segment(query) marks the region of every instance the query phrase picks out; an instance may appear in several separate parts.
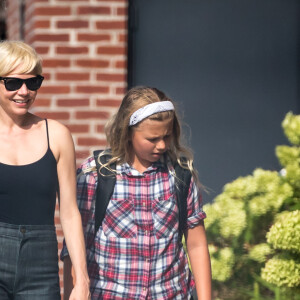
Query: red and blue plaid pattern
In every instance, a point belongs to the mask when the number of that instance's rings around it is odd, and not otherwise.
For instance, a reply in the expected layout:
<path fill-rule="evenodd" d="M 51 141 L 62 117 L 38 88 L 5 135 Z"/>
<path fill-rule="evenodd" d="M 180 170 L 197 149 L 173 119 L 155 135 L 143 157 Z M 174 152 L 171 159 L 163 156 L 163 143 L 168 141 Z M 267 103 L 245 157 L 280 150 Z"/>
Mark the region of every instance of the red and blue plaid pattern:
<path fill-rule="evenodd" d="M 104 220 L 95 237 L 94 234 L 94 219 L 97 178 L 96 171 L 83 172 L 95 165 L 94 159 L 90 158 L 78 169 L 78 204 L 81 212 L 87 250 L 87 261 L 89 274 L 91 282 L 91 291 L 92 299 L 124 299 L 128 300 L 133 299 L 189 299 L 194 283 L 188 264 L 187 258 L 181 243 L 178 243 L 178 208 L 176 203 L 174 186 L 173 167 L 170 162 L 158 161 L 141 174 L 127 164 L 117 166 L 118 175 L 114 191 L 108 206 Z M 189 191 L 188 202 L 188 227 L 191 228 L 198 225 L 200 221 L 206 217 L 202 209 L 201 198 L 198 190 L 192 179 Z M 65 245 L 61 254 L 62 259 L 68 253 Z"/>

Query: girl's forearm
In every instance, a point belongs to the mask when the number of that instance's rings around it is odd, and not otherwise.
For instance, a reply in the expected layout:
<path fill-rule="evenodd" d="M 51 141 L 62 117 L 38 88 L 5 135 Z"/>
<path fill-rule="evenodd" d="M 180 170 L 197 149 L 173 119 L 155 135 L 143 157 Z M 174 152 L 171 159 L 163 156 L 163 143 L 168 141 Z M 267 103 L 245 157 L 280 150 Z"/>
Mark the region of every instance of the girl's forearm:
<path fill-rule="evenodd" d="M 204 225 L 203 220 L 199 225 L 194 228 L 188 230 L 187 235 L 187 248 L 192 270 L 195 280 L 198 300 L 211 300 L 211 270 L 210 257 L 206 237 Z"/>
<path fill-rule="evenodd" d="M 211 300 L 211 268 L 208 250 L 207 251 L 207 247 L 203 246 L 205 247 L 196 248 L 189 251 L 189 256 L 191 264 L 192 271 L 195 279 L 197 294 L 198 300 Z"/>

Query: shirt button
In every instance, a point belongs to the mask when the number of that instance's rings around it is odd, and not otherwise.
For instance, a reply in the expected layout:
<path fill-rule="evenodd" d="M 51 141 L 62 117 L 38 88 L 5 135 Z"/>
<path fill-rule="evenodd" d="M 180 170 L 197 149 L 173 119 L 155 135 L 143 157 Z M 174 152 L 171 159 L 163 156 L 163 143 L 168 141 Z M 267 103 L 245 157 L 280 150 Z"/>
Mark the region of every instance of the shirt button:
<path fill-rule="evenodd" d="M 146 291 L 146 289 L 147 288 L 143 287 L 143 291 Z"/>
<path fill-rule="evenodd" d="M 145 235 L 148 235 L 148 231 L 146 229 L 145 231 Z"/>
<path fill-rule="evenodd" d="M 26 228 L 22 227 L 20 230 L 20 231 L 22 234 L 26 233 Z"/>
<path fill-rule="evenodd" d="M 143 204 L 143 207 L 147 206 L 146 205 L 145 201 Z"/>

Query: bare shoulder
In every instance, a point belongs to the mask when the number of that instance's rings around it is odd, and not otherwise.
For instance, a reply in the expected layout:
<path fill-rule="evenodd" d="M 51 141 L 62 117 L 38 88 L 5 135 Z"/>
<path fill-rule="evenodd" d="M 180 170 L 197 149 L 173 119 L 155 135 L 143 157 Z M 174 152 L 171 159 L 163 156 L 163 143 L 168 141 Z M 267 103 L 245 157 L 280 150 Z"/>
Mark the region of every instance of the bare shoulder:
<path fill-rule="evenodd" d="M 70 135 L 70 132 L 68 128 L 64 125 L 58 121 L 51 119 L 47 119 L 48 124 L 49 134 L 51 134 L 52 133 L 60 136 L 65 135 Z"/>
<path fill-rule="evenodd" d="M 52 150 L 56 158 L 60 157 L 62 153 L 62 152 L 72 150 L 72 148 L 74 148 L 73 140 L 71 134 L 69 130 L 66 126 L 59 122 L 55 120 L 49 119 L 47 119 L 48 123 L 48 127 L 49 137 L 50 147 Z"/>

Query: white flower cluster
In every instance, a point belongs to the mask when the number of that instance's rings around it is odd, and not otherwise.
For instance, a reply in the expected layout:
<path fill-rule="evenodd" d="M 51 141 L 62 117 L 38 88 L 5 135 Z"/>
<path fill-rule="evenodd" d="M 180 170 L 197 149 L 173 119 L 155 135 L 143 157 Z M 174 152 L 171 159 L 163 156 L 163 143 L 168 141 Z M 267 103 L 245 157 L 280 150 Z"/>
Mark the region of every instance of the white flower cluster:
<path fill-rule="evenodd" d="M 290 142 L 294 145 L 296 145 L 300 146 L 300 115 L 295 115 L 291 112 L 289 112 L 286 116 L 283 122 L 282 121 L 282 126 L 285 134 Z"/>
<path fill-rule="evenodd" d="M 291 251 L 291 252 L 300 254 L 300 210 L 290 212 L 286 211 L 277 216 L 276 221 L 273 225 L 270 230 L 267 234 L 267 241 L 272 245 L 274 249 L 287 250 Z"/>
<path fill-rule="evenodd" d="M 261 243 L 261 244 L 256 245 L 250 249 L 249 254 L 249 258 L 260 263 L 262 263 L 266 261 L 267 256 L 273 253 L 274 252 L 271 248 L 269 244 L 265 243 Z"/>
<path fill-rule="evenodd" d="M 211 257 L 212 276 L 213 280 L 218 280 L 216 281 L 224 282 L 230 278 L 231 276 L 232 268 L 234 264 L 234 254 L 231 248 L 227 248 L 229 247 L 219 249 L 213 245 L 209 245 L 209 250 Z"/>
<path fill-rule="evenodd" d="M 262 275 L 261 273 L 262 278 L 268 282 L 280 287 L 285 287 L 294 288 L 299 287 L 300 283 L 300 262 L 295 260 L 294 258 L 290 258 L 286 256 L 281 256 L 279 255 L 274 257 L 267 262 L 265 266 L 262 270 Z"/>
<path fill-rule="evenodd" d="M 207 228 L 213 225 L 217 226 L 219 234 L 224 238 L 238 237 L 246 226 L 246 214 L 244 208 L 244 204 L 241 200 L 233 199 L 229 197 L 225 194 L 221 194 L 215 199 L 215 203 L 211 205 L 209 204 L 205 205 L 204 209 L 207 215 L 205 223 L 206 228 Z"/>
<path fill-rule="evenodd" d="M 276 213 L 282 205 L 285 200 L 293 196 L 293 192 L 292 187 L 287 183 L 283 183 L 278 173 L 274 171 L 267 171 L 260 169 L 256 169 L 253 174 L 253 179 L 256 183 L 257 188 L 256 193 L 249 201 L 249 208 L 253 216 L 260 216 L 264 215 L 268 212 L 272 211 Z"/>

